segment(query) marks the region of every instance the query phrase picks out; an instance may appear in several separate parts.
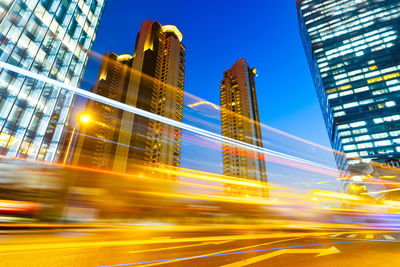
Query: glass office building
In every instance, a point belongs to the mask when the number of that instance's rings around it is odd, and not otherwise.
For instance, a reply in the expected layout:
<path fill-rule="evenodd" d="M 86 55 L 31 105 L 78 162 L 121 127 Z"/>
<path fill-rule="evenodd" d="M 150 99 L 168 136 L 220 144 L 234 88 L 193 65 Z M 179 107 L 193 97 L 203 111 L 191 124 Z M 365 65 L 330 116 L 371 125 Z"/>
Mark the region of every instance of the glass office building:
<path fill-rule="evenodd" d="M 97 30 L 104 8 L 105 0 L 0 0 L 0 60 L 19 67 L 73 86 L 80 86 L 91 48 L 95 39 Z M 64 126 L 66 122 L 74 94 L 61 88 L 0 68 L 0 155 L 38 160 L 52 161 L 56 159 Z"/>
<path fill-rule="evenodd" d="M 301 35 L 328 132 L 334 149 L 345 152 L 349 164 L 360 162 L 353 158 L 361 158 L 365 161 L 373 160 L 383 162 L 400 156 L 400 17 L 400 1 L 396 0 L 375 1 L 365 0 L 297 0 L 298 15 Z M 346 165 L 344 158 L 337 154 L 338 167 Z"/>

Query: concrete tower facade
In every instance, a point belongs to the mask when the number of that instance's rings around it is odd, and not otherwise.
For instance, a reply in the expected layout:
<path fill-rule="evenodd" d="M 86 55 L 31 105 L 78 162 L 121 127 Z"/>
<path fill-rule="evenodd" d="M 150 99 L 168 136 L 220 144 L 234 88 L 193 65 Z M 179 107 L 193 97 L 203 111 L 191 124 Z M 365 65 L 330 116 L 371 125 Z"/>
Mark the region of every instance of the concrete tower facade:
<path fill-rule="evenodd" d="M 146 20 L 142 25 L 137 37 L 134 55 L 118 55 L 111 53 L 105 54 L 98 76 L 97 82 L 92 91 L 102 95 L 153 113 L 178 121 L 182 120 L 185 65 L 184 67 L 185 48 L 182 43 L 182 35 L 175 25 L 164 25 Z M 121 172 L 129 172 L 137 170 L 137 166 L 178 166 L 180 162 L 180 150 L 181 130 L 177 128 L 161 123 L 124 111 L 89 101 L 87 111 L 97 114 L 96 126 L 90 130 L 88 125 L 84 131 L 91 131 L 90 135 L 83 132 L 79 138 L 74 155 L 73 164 L 95 167 Z M 90 153 L 91 148 L 95 149 L 95 154 Z"/>
<path fill-rule="evenodd" d="M 258 107 L 255 86 L 255 80 L 256 68 L 251 69 L 245 59 L 239 59 L 230 69 L 225 71 L 221 83 L 220 90 L 222 132 L 223 136 L 227 137 L 261 147 L 263 146 L 260 125 Z M 263 154 L 256 153 L 229 145 L 223 144 L 223 170 L 225 175 L 261 181 L 267 181 L 265 162 Z"/>

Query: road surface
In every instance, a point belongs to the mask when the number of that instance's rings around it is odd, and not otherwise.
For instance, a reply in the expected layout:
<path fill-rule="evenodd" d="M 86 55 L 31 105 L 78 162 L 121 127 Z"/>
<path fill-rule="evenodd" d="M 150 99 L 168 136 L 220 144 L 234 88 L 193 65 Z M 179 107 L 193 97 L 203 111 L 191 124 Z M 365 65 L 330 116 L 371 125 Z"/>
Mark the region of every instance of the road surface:
<path fill-rule="evenodd" d="M 102 266 L 220 266 L 229 267 L 252 266 L 357 266 L 400 266 L 400 232 L 368 230 L 325 231 L 321 230 L 277 230 L 260 226 L 243 225 L 227 226 L 222 225 L 188 226 L 141 226 L 123 226 L 111 229 L 77 229 L 13 231 L 1 231 L 0 236 L 0 266 Z"/>

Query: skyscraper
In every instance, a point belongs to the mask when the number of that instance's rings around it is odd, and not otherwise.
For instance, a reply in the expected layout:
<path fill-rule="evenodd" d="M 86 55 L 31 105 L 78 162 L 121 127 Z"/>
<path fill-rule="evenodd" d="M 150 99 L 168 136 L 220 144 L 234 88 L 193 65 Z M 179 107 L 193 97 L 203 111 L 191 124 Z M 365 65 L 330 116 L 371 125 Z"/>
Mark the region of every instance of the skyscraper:
<path fill-rule="evenodd" d="M 2 0 L 0 4 L 0 60 L 8 63 L 73 86 L 80 86 L 90 51 L 92 47 L 106 0 L 72 1 L 48 0 Z M 72 92 L 54 86 L 4 69 L 0 69 L 0 154 L 15 157 L 52 161 L 57 158 L 58 148 L 60 144 L 61 135 L 69 113 L 70 107 L 74 96 Z"/>
<path fill-rule="evenodd" d="M 137 37 L 134 55 L 117 55 L 113 53 L 108 53 L 104 56 L 98 76 L 96 85 L 92 88 L 93 92 L 156 114 L 178 121 L 182 121 L 184 78 L 185 48 L 181 42 L 183 36 L 176 26 L 170 25 L 163 26 L 159 23 L 146 20 L 142 25 Z M 123 172 L 136 170 L 138 165 L 152 166 L 156 167 L 161 165 L 178 166 L 180 159 L 180 150 L 181 130 L 177 128 L 102 104 L 88 101 L 87 110 L 95 115 L 95 123 L 83 129 L 77 143 L 72 163 L 75 164 Z"/>
<path fill-rule="evenodd" d="M 384 1 L 346 0 L 337 1 L 327 0 L 297 0 L 298 17 L 301 35 L 318 97 L 332 146 L 335 150 L 344 151 L 349 159 L 348 164 L 356 164 L 358 160 L 350 159 L 359 157 L 369 160 L 384 162 L 390 158 L 398 158 L 400 154 L 400 8 L 400 2 L 391 0 Z M 339 168 L 345 166 L 344 158 L 337 154 L 337 160 Z"/>
<path fill-rule="evenodd" d="M 246 61 L 242 58 L 235 63 L 230 69 L 225 71 L 221 83 L 220 90 L 222 132 L 223 136 L 227 137 L 261 147 L 263 146 L 260 126 L 257 100 L 255 88 L 255 80 L 256 68 L 251 69 Z M 223 144 L 223 171 L 225 175 L 261 181 L 266 181 L 266 169 L 264 159 L 264 155 L 235 147 L 231 145 Z"/>

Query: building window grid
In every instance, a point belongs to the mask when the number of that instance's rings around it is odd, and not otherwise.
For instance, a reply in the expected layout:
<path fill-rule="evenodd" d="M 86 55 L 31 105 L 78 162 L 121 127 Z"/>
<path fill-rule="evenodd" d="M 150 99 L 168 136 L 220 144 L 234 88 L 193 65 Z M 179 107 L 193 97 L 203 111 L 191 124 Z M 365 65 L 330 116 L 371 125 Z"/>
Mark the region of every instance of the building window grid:
<path fill-rule="evenodd" d="M 65 76 L 66 72 L 66 63 L 64 66 L 61 67 L 65 68 L 63 70 L 63 76 Z M 64 110 L 61 110 L 61 114 L 64 113 L 64 117 L 67 117 L 65 116 L 66 112 L 65 107 Z M 64 122 L 63 120 L 61 123 L 57 123 L 59 124 L 57 125 L 62 127 Z M 58 61 L 63 62 L 64 58 L 59 59 L 61 58 L 58 59 L 60 60 Z M 72 94 L 69 98 L 72 102 L 72 96 L 71 98 Z M 69 102 L 66 106 L 69 107 L 70 101 Z M 21 89 L 23 85 L 20 85 L 20 87 Z M 30 40 L 34 42 L 36 41 L 34 40 Z M 10 56 L 12 56 L 12 53 L 10 53 Z M 25 130 L 29 128 L 27 126 Z M 26 35 L 22 35 L 20 36 L 24 36 Z M 54 50 L 54 46 L 53 44 L 53 48 Z M 54 53 L 54 54 L 55 55 L 57 52 Z M 44 91 L 42 88 L 42 92 Z M 54 99 L 58 99 L 56 98 L 58 97 L 54 98 Z M 31 10 L 32 12 L 34 11 L 32 10 Z M 17 4 L 16 6 L 18 7 Z M 9 13 L 11 13 L 10 11 Z M 31 90 L 33 90 L 32 88 Z M 59 89 L 58 91 L 60 91 Z M 38 100 L 37 102 L 39 102 Z M 2 126 L 4 126 L 3 124 Z M 64 49 L 65 51 L 65 48 Z M 36 106 L 37 108 L 37 105 Z"/>

